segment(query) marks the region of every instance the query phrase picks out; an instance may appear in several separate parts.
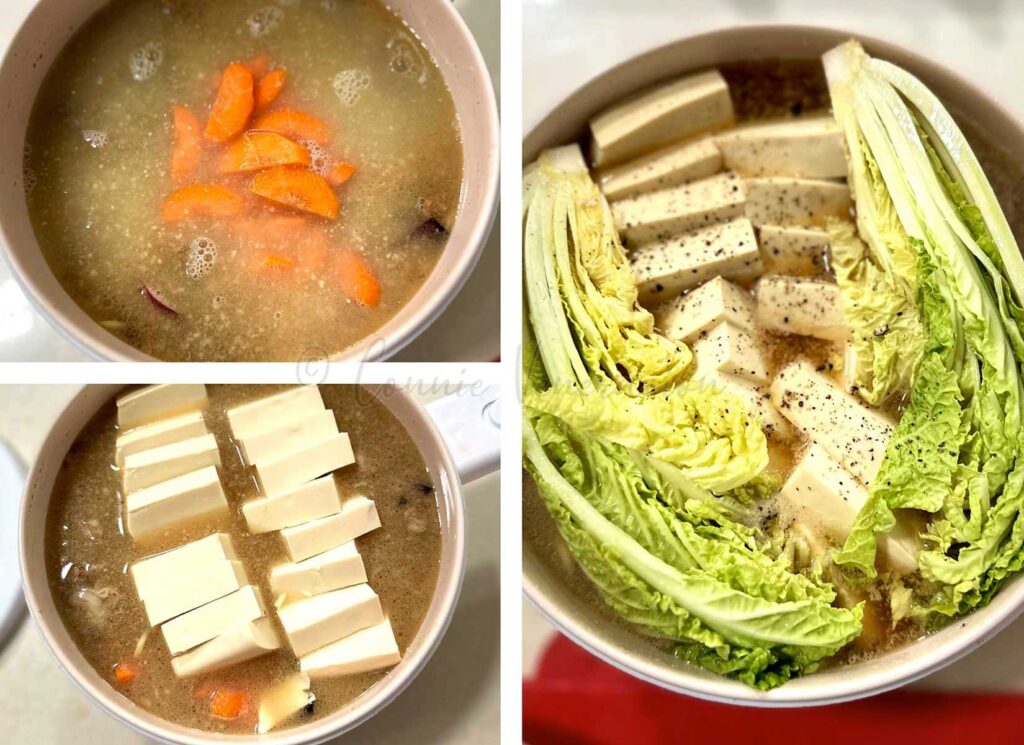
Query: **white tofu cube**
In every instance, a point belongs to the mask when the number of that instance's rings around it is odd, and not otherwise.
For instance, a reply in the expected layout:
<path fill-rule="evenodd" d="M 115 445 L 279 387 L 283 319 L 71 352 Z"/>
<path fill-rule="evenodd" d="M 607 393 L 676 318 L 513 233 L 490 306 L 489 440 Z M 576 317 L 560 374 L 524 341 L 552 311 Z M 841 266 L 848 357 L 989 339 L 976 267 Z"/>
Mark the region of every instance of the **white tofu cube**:
<path fill-rule="evenodd" d="M 171 659 L 172 668 L 178 677 L 188 677 L 211 672 L 249 660 L 280 648 L 280 642 L 270 617 L 265 616 L 256 620 L 237 624 L 222 634 L 191 651 Z"/>
<path fill-rule="evenodd" d="M 303 561 L 280 564 L 272 568 L 269 579 L 272 592 L 276 595 L 286 594 L 290 595 L 309 596 L 367 582 L 367 577 L 363 561 L 353 540 Z"/>
<path fill-rule="evenodd" d="M 161 629 L 169 650 L 174 655 L 187 651 L 226 632 L 239 623 L 255 620 L 265 615 L 265 608 L 258 589 L 251 585 L 246 585 L 236 591 L 177 617 L 163 624 Z"/>
<path fill-rule="evenodd" d="M 385 619 L 379 598 L 368 584 L 360 584 L 307 598 L 288 604 L 278 610 L 278 615 L 294 653 L 301 657 L 362 629 L 378 623 Z"/>
<path fill-rule="evenodd" d="M 722 157 L 712 137 L 707 136 L 676 144 L 603 172 L 599 179 L 600 188 L 608 201 L 614 201 L 648 192 L 666 189 L 711 176 L 722 170 Z"/>
<path fill-rule="evenodd" d="M 256 469 L 257 478 L 262 492 L 266 497 L 275 497 L 293 489 L 308 481 L 355 463 L 354 454 L 347 433 L 339 433 L 309 444 L 303 448 L 257 464 Z"/>
<path fill-rule="evenodd" d="M 720 132 L 714 138 L 721 152 L 725 167 L 747 177 L 778 176 L 817 179 L 846 178 L 848 169 L 845 155 L 843 133 L 832 116 L 809 116 L 792 119 L 755 123 Z"/>
<path fill-rule="evenodd" d="M 401 655 L 388 618 L 379 623 L 357 632 L 301 658 L 299 668 L 313 679 L 318 679 L 369 672 L 398 664 L 401 660 Z"/>
<path fill-rule="evenodd" d="M 236 591 L 249 582 L 241 561 L 221 561 L 207 566 L 197 573 L 170 575 L 164 578 L 158 588 L 142 598 L 147 615 L 151 625 L 157 625 Z"/>
<path fill-rule="evenodd" d="M 126 498 L 126 528 L 135 541 L 145 540 L 170 529 L 228 513 L 228 504 L 215 466 L 209 466 L 130 493 Z"/>
<path fill-rule="evenodd" d="M 128 455 L 125 459 L 123 477 L 124 491 L 128 494 L 203 468 L 221 465 L 220 452 L 215 438 L 211 433 L 201 436 Z"/>
<path fill-rule="evenodd" d="M 300 672 L 286 678 L 282 681 L 264 691 L 260 697 L 258 713 L 257 733 L 266 734 L 313 701 L 315 697 L 310 692 L 310 677 L 306 673 Z"/>
<path fill-rule="evenodd" d="M 811 276 L 823 274 L 826 270 L 826 258 L 829 247 L 829 233 L 824 229 L 769 225 L 763 225 L 759 228 L 758 235 L 763 260 L 767 272 L 776 274 L 805 275 Z"/>
<path fill-rule="evenodd" d="M 143 599 L 151 592 L 158 592 L 161 582 L 168 577 L 199 574 L 208 566 L 220 562 L 237 561 L 238 557 L 230 536 L 226 533 L 215 533 L 206 537 L 142 559 L 131 566 L 130 571 Z"/>
<path fill-rule="evenodd" d="M 128 455 L 201 436 L 208 433 L 202 411 L 194 411 L 177 416 L 147 424 L 121 434 L 117 437 L 115 447 L 115 460 L 118 467 L 123 468 L 124 458 Z"/>
<path fill-rule="evenodd" d="M 776 177 L 749 178 L 745 182 L 746 204 L 746 215 L 755 226 L 774 225 L 813 227 L 825 227 L 829 218 L 850 220 L 852 205 L 849 189 L 846 184 L 829 181 Z"/>
<path fill-rule="evenodd" d="M 316 442 L 339 433 L 333 410 L 322 409 L 310 412 L 284 422 L 281 426 L 242 438 L 238 443 L 243 457 L 248 464 L 253 465 L 276 458 L 302 448 L 307 443 Z"/>
<path fill-rule="evenodd" d="M 593 142 L 592 155 L 596 166 L 608 166 L 623 162 L 693 135 L 726 127 L 734 121 L 733 107 L 727 83 L 717 70 L 710 70 L 676 80 L 635 96 L 593 118 L 590 123 Z"/>
<path fill-rule="evenodd" d="M 723 322 L 727 322 L 735 327 L 750 332 L 754 327 L 754 300 L 747 291 L 722 277 L 718 276 L 706 282 L 690 292 L 658 306 L 653 310 L 659 330 L 670 338 L 690 343 L 703 333 Z"/>
<path fill-rule="evenodd" d="M 341 508 L 341 500 L 334 477 L 329 474 L 274 497 L 266 497 L 245 502 L 241 508 L 250 532 L 258 534 L 295 526 L 313 520 L 337 513 Z"/>
<path fill-rule="evenodd" d="M 769 370 L 755 338 L 747 332 L 727 322 L 722 322 L 700 336 L 693 344 L 693 351 L 697 361 L 697 367 L 701 370 L 711 370 L 740 377 L 758 383 L 766 383 L 769 377 Z"/>
<path fill-rule="evenodd" d="M 276 429 L 308 414 L 325 409 L 321 395 L 316 385 L 293 387 L 284 391 L 228 410 L 227 415 L 235 440 L 240 440 L 270 430 Z"/>
<path fill-rule="evenodd" d="M 281 530 L 289 557 L 293 561 L 298 562 L 328 551 L 380 527 L 381 523 L 374 502 L 364 497 L 358 496 L 346 500 L 337 514 Z"/>
<path fill-rule="evenodd" d="M 119 429 L 123 432 L 129 429 L 188 412 L 204 409 L 208 401 L 205 386 L 201 384 L 163 384 L 150 386 L 130 392 L 117 398 L 118 420 Z"/>
<path fill-rule="evenodd" d="M 782 276 L 764 276 L 754 286 L 757 322 L 763 327 L 778 333 L 810 336 L 830 341 L 845 341 L 850 334 L 843 314 L 840 291 L 835 283 L 816 279 Z"/>

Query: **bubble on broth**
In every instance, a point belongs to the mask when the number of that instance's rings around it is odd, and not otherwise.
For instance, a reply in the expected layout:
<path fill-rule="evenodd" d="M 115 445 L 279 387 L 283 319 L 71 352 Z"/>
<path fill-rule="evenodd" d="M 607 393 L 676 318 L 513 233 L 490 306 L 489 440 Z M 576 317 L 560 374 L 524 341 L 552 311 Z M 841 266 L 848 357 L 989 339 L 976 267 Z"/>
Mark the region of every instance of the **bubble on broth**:
<path fill-rule="evenodd" d="M 139 82 L 147 80 L 153 76 L 162 64 L 164 56 L 163 47 L 160 42 L 150 41 L 132 52 L 129 62 L 129 67 L 133 78 Z"/>
<path fill-rule="evenodd" d="M 372 79 L 368 71 L 360 69 L 348 69 L 337 73 L 332 80 L 332 87 L 341 104 L 346 107 L 351 107 L 356 104 L 364 91 L 370 87 Z"/>
<path fill-rule="evenodd" d="M 307 148 L 310 158 L 310 169 L 322 176 L 327 176 L 332 164 L 332 160 L 330 155 L 326 149 L 317 142 L 311 140 L 301 141 L 302 145 Z"/>
<path fill-rule="evenodd" d="M 389 52 L 388 68 L 393 72 L 415 81 L 421 85 L 425 84 L 427 77 L 427 66 L 420 49 L 406 33 L 398 33 L 387 42 L 386 48 Z"/>
<path fill-rule="evenodd" d="M 224 296 L 220 295 L 215 295 L 212 300 L 212 303 L 215 308 L 219 308 L 220 306 L 224 304 L 225 300 Z"/>
<path fill-rule="evenodd" d="M 82 131 L 82 138 L 94 149 L 99 149 L 105 147 L 108 143 L 109 139 L 107 134 L 100 130 L 86 129 Z"/>
<path fill-rule="evenodd" d="M 186 264 L 186 275 L 193 279 L 200 279 L 206 277 L 216 262 L 217 254 L 217 246 L 213 240 L 203 235 L 190 241 L 188 257 Z"/>
<path fill-rule="evenodd" d="M 268 6 L 254 12 L 246 21 L 250 33 L 253 38 L 261 38 L 272 32 L 281 22 L 284 18 L 284 12 L 279 8 L 272 6 Z"/>

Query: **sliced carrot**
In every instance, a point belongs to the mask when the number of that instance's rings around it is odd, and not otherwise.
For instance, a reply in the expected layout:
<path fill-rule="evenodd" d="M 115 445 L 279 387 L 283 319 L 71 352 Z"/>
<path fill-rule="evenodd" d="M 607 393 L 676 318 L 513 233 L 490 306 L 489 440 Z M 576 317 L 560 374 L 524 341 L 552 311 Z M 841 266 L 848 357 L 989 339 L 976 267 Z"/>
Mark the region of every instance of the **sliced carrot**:
<path fill-rule="evenodd" d="M 356 253 L 349 251 L 339 251 L 335 253 L 334 266 L 341 289 L 352 300 L 366 306 L 376 306 L 380 303 L 381 291 L 379 282 L 366 262 Z"/>
<path fill-rule="evenodd" d="M 330 248 L 327 234 L 317 226 L 311 226 L 304 236 L 295 244 L 301 266 L 311 274 L 317 274 L 323 269 Z"/>
<path fill-rule="evenodd" d="M 174 180 L 181 180 L 191 175 L 197 168 L 201 153 L 200 125 L 194 114 L 186 106 L 175 106 L 172 111 L 173 117 L 173 147 L 171 173 Z"/>
<path fill-rule="evenodd" d="M 311 219 L 301 215 L 263 215 L 255 217 L 233 221 L 226 226 L 236 236 L 255 247 L 262 248 L 273 248 L 277 245 L 286 245 L 294 240 L 294 236 L 301 234 L 305 231 Z"/>
<path fill-rule="evenodd" d="M 251 192 L 274 202 L 331 219 L 337 218 L 339 209 L 338 197 L 323 177 L 303 167 L 291 166 L 275 166 L 255 174 L 250 188 Z"/>
<path fill-rule="evenodd" d="M 256 104 L 257 108 L 263 108 L 269 105 L 276 99 L 283 89 L 286 81 L 286 73 L 285 69 L 281 68 L 268 73 L 259 78 L 256 91 Z"/>
<path fill-rule="evenodd" d="M 242 691 L 233 689 L 216 690 L 211 699 L 210 712 L 212 716 L 222 719 L 236 719 L 242 714 L 246 707 L 247 699 L 246 694 Z"/>
<path fill-rule="evenodd" d="M 270 70 L 270 66 L 271 62 L 270 57 L 267 53 L 260 53 L 243 64 L 250 70 L 255 78 L 260 78 L 267 74 Z"/>
<path fill-rule="evenodd" d="M 138 676 L 140 671 L 138 664 L 133 660 L 125 660 L 116 664 L 113 669 L 114 678 L 118 685 L 126 686 L 132 683 Z"/>
<path fill-rule="evenodd" d="M 330 138 L 329 130 L 324 123 L 309 114 L 293 109 L 279 109 L 259 115 L 253 128 L 273 131 L 297 140 L 310 140 L 322 144 L 327 142 Z"/>
<path fill-rule="evenodd" d="M 333 186 L 337 186 L 344 183 L 355 173 L 356 169 L 353 165 L 345 162 L 339 162 L 332 166 L 326 176 L 328 182 Z"/>
<path fill-rule="evenodd" d="M 245 206 L 242 198 L 232 190 L 215 184 L 193 184 L 176 190 L 164 200 L 161 212 L 163 222 L 173 222 L 190 217 L 199 216 L 227 217 L 240 214 Z"/>
<path fill-rule="evenodd" d="M 295 262 L 294 260 L 288 257 L 275 254 L 271 254 L 264 257 L 262 261 L 262 266 L 269 268 L 290 268 L 294 266 Z"/>
<path fill-rule="evenodd" d="M 207 138 L 217 142 L 225 142 L 233 138 L 244 130 L 254 107 L 254 88 L 252 72 L 242 64 L 232 63 L 223 73 L 217 94 L 205 132 Z"/>
<path fill-rule="evenodd" d="M 246 172 L 258 170 L 277 165 L 309 165 L 311 156 L 305 147 L 275 132 L 263 131 L 247 132 L 230 144 L 219 161 L 219 171 L 223 173 Z"/>

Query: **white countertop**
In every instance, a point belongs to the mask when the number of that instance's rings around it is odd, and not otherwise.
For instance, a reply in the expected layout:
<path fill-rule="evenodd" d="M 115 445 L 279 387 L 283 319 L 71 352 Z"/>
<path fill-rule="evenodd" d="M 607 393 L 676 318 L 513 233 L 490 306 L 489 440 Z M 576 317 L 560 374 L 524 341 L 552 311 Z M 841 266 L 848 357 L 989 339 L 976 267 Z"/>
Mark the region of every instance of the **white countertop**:
<path fill-rule="evenodd" d="M 493 230 L 477 266 L 460 293 L 442 315 L 417 339 L 395 356 L 395 360 L 414 361 L 490 362 L 500 354 L 498 321 L 501 294 L 497 291 L 500 263 L 499 230 Z M 89 361 L 88 357 L 69 342 L 31 307 L 5 261 L 0 260 L 0 361 Z M 499 86 L 499 0 L 455 0 L 455 4 L 476 38 L 486 61 L 496 90 Z M 0 57 L 3 53 L 35 0 L 0 0 Z"/>
<path fill-rule="evenodd" d="M 499 475 L 493 474 L 467 486 L 464 490 L 467 510 L 467 567 L 461 596 L 448 631 L 429 663 L 401 696 L 376 717 L 337 741 L 346 745 L 364 743 L 444 743 L 474 745 L 498 742 L 499 708 Z M 63 745 L 140 745 L 153 742 L 115 721 L 87 699 L 53 660 L 31 620 L 25 620 L 11 641 L 0 649 L 0 720 L 4 726 L 0 741 L 16 744 Z M 20 386 L 0 385 L 0 411 L 4 412 L 0 435 L 26 463 L 33 460 L 56 414 L 64 407 L 79 386 Z M 414 392 L 423 404 L 437 396 Z M 18 497 L 3 493 L 2 500 Z"/>
<path fill-rule="evenodd" d="M 856 0 L 688 0 L 523 0 L 523 36 L 526 41 L 523 65 L 523 132 L 529 132 L 551 109 L 589 79 L 642 52 L 688 36 L 732 25 L 769 23 L 817 25 L 844 29 L 901 44 L 958 71 L 1024 119 L 1024 43 L 1024 3 L 998 0 Z M 1024 618 L 970 656 L 915 685 L 928 688 L 1024 692 Z M 534 672 L 540 656 L 555 631 L 528 602 L 524 602 L 523 635 L 524 676 Z"/>

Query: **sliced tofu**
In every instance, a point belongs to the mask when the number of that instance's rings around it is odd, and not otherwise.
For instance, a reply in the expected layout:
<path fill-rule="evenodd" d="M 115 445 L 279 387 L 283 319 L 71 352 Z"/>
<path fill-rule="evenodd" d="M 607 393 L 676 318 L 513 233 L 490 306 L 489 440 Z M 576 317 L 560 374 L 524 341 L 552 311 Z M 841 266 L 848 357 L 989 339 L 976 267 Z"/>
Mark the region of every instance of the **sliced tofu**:
<path fill-rule="evenodd" d="M 722 322 L 700 336 L 693 344 L 693 351 L 697 361 L 697 367 L 701 370 L 715 371 L 740 377 L 756 383 L 766 383 L 769 377 L 768 367 L 754 337 L 746 331 L 727 322 Z"/>
<path fill-rule="evenodd" d="M 792 438 L 794 433 L 791 425 L 778 411 L 772 403 L 770 393 L 767 387 L 739 377 L 714 371 L 698 371 L 697 376 L 705 382 L 740 398 L 746 405 L 750 413 L 755 415 L 759 418 L 762 430 L 770 437 L 774 439 L 787 440 Z"/>
<path fill-rule="evenodd" d="M 158 593 L 161 582 L 168 577 L 195 575 L 202 573 L 207 566 L 220 562 L 237 561 L 238 557 L 230 536 L 226 533 L 215 533 L 206 537 L 145 558 L 131 565 L 130 572 L 143 600 L 151 592 Z"/>
<path fill-rule="evenodd" d="M 220 561 L 205 567 L 197 573 L 164 576 L 157 589 L 144 596 L 140 593 L 150 624 L 154 626 L 181 615 L 238 590 L 249 582 L 243 564 L 239 561 Z"/>
<path fill-rule="evenodd" d="M 201 436 L 128 455 L 125 459 L 123 476 L 124 492 L 128 494 L 203 468 L 221 465 L 220 453 L 215 438 L 211 433 Z"/>
<path fill-rule="evenodd" d="M 228 504 L 215 466 L 209 466 L 130 493 L 126 498 L 125 510 L 127 531 L 137 541 L 146 540 L 170 529 L 228 513 Z"/>
<path fill-rule="evenodd" d="M 779 333 L 804 335 L 831 341 L 845 342 L 849 335 L 843 312 L 839 288 L 835 283 L 814 279 L 786 276 L 764 276 L 754 286 L 757 322 L 763 327 Z"/>
<path fill-rule="evenodd" d="M 307 598 L 288 604 L 278 610 L 278 615 L 294 653 L 300 657 L 341 639 L 359 630 L 376 624 L 385 619 L 379 598 L 368 584 L 360 584 Z"/>
<path fill-rule="evenodd" d="M 852 527 L 857 514 L 867 500 L 868 492 L 854 476 L 847 471 L 817 443 L 810 446 L 795 467 L 781 489 L 782 506 L 791 516 L 812 526 L 819 526 L 821 531 L 835 538 L 838 543 L 844 542 Z M 879 555 L 889 568 L 902 573 L 910 573 L 917 569 L 915 557 L 921 546 L 916 534 L 899 520 L 893 532 L 879 540 Z"/>
<path fill-rule="evenodd" d="M 338 547 L 382 526 L 373 500 L 358 496 L 346 500 L 337 514 L 281 530 L 289 558 L 294 562 L 299 562 Z"/>
<path fill-rule="evenodd" d="M 301 449 L 289 452 L 257 464 L 256 469 L 257 478 L 263 494 L 267 497 L 274 497 L 285 493 L 303 484 L 308 481 L 355 463 L 354 453 L 347 433 L 339 433 L 309 444 Z"/>
<path fill-rule="evenodd" d="M 763 267 L 751 223 L 743 218 L 678 236 L 672 239 L 647 245 L 632 252 L 630 259 L 633 273 L 641 302 L 652 305 L 665 298 L 671 298 L 686 290 L 692 289 L 718 275 L 731 279 L 748 280 L 760 274 Z"/>
<path fill-rule="evenodd" d="M 270 617 L 265 616 L 256 620 L 237 624 L 222 634 L 191 651 L 171 659 L 172 668 L 178 677 L 187 677 L 212 672 L 262 655 L 280 648 L 281 644 Z"/>
<path fill-rule="evenodd" d="M 774 225 L 813 227 L 825 227 L 830 217 L 849 221 L 852 204 L 849 189 L 846 184 L 829 181 L 776 177 L 749 178 L 745 182 L 746 204 L 746 215 L 755 226 Z"/>
<path fill-rule="evenodd" d="M 734 120 L 733 107 L 727 83 L 717 70 L 710 70 L 667 83 L 632 98 L 602 113 L 591 120 L 590 125 L 593 141 L 592 157 L 596 166 L 608 166 L 623 162 L 693 135 L 730 126 Z"/>
<path fill-rule="evenodd" d="M 334 477 L 329 474 L 273 497 L 261 498 L 249 501 L 243 504 L 242 509 L 249 531 L 258 534 L 290 527 L 338 513 L 341 508 L 341 500 Z"/>
<path fill-rule="evenodd" d="M 401 661 L 401 655 L 388 618 L 381 622 L 366 628 L 301 658 L 299 668 L 313 679 L 318 679 L 363 673 L 393 666 Z"/>
<path fill-rule="evenodd" d="M 286 422 L 282 426 L 242 438 L 239 442 L 242 455 L 248 464 L 253 465 L 277 457 L 283 453 L 299 450 L 304 444 L 321 440 L 339 432 L 333 411 L 323 409 L 306 413 L 300 417 Z"/>
<path fill-rule="evenodd" d="M 715 141 L 720 150 L 725 167 L 747 177 L 780 176 L 813 179 L 835 179 L 846 178 L 848 170 L 843 143 L 843 133 L 831 116 L 810 116 L 799 118 L 750 124 L 715 134 Z"/>
<path fill-rule="evenodd" d="M 658 328 L 669 338 L 690 343 L 703 333 L 723 322 L 727 322 L 735 327 L 748 332 L 754 328 L 754 300 L 747 291 L 718 275 L 687 294 L 654 308 Z"/>
<path fill-rule="evenodd" d="M 677 235 L 743 217 L 747 213 L 746 199 L 743 181 L 734 173 L 724 173 L 679 186 L 613 202 L 611 208 L 615 226 L 624 242 L 631 246 L 638 246 L 648 242 L 665 240 Z"/>
<path fill-rule="evenodd" d="M 119 435 L 116 440 L 115 449 L 115 460 L 118 467 L 124 467 L 124 458 L 128 455 L 201 436 L 208 433 L 202 411 L 193 411 L 181 415 L 147 424 Z"/>
<path fill-rule="evenodd" d="M 758 235 L 763 260 L 767 272 L 780 274 L 799 275 L 818 275 L 826 272 L 826 260 L 829 244 L 829 233 L 823 229 L 769 225 L 764 225 L 759 228 Z"/>
<path fill-rule="evenodd" d="M 149 386 L 118 397 L 116 403 L 118 411 L 118 427 L 123 431 L 163 419 L 206 408 L 208 401 L 205 386 L 201 384 L 162 384 Z"/>
<path fill-rule="evenodd" d="M 712 137 L 707 136 L 676 144 L 603 172 L 599 179 L 600 188 L 609 202 L 644 193 L 673 187 L 711 176 L 722 170 L 722 157 Z"/>
<path fill-rule="evenodd" d="M 802 432 L 819 445 L 865 486 L 870 487 L 879 469 L 894 428 L 893 422 L 879 412 L 866 406 L 831 382 L 827 377 L 816 371 L 808 360 L 800 360 L 789 364 L 779 372 L 771 385 L 772 400 L 778 410 Z"/>
<path fill-rule="evenodd" d="M 310 676 L 303 671 L 292 675 L 262 692 L 259 703 L 257 730 L 257 734 L 266 734 L 313 701 L 315 697 L 310 691 Z"/>
<path fill-rule="evenodd" d="M 282 594 L 308 596 L 367 582 L 367 577 L 363 561 L 353 540 L 325 552 L 302 561 L 286 563 L 275 566 L 271 571 L 269 579 L 272 592 L 276 595 Z"/>
<path fill-rule="evenodd" d="M 296 387 L 228 410 L 227 415 L 235 440 L 240 440 L 266 431 L 273 430 L 313 412 L 326 409 L 317 385 Z"/>
<path fill-rule="evenodd" d="M 161 629 L 169 650 L 174 655 L 187 651 L 226 632 L 239 623 L 255 620 L 265 615 L 265 608 L 258 589 L 251 585 L 246 585 L 236 591 L 162 624 Z"/>
<path fill-rule="evenodd" d="M 852 342 L 847 342 L 844 347 L 843 352 L 843 382 L 846 391 L 852 394 L 857 394 L 856 378 L 858 361 L 858 357 L 856 349 Z"/>

